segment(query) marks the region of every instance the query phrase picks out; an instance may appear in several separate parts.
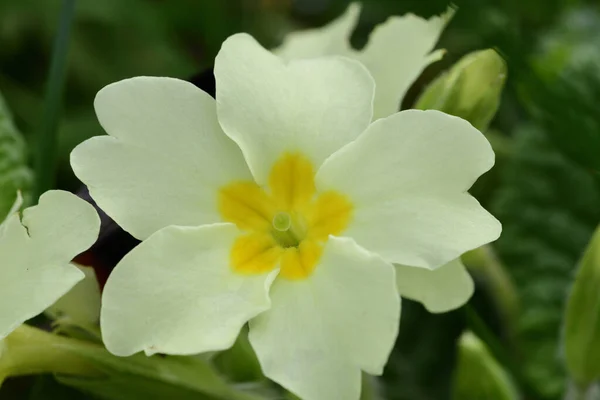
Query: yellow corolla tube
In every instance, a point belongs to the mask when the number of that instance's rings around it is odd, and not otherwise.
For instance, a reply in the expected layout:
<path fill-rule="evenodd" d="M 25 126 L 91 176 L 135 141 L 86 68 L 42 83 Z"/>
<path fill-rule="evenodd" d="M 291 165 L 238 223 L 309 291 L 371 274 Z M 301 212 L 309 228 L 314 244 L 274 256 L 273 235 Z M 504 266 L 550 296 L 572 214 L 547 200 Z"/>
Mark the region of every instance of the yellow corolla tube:
<path fill-rule="evenodd" d="M 314 180 L 315 172 L 311 162 L 299 153 L 286 153 L 274 164 L 269 176 L 268 187 L 262 188 L 253 182 L 236 182 L 225 186 L 219 192 L 219 209 L 225 221 L 234 223 L 244 232 L 235 242 L 231 251 L 231 266 L 238 273 L 262 273 L 280 267 L 280 276 L 287 279 L 302 279 L 310 276 L 320 258 L 322 250 L 330 235 L 340 235 L 347 226 L 352 214 L 352 206 L 348 198 L 342 194 L 332 191 L 317 193 Z"/>

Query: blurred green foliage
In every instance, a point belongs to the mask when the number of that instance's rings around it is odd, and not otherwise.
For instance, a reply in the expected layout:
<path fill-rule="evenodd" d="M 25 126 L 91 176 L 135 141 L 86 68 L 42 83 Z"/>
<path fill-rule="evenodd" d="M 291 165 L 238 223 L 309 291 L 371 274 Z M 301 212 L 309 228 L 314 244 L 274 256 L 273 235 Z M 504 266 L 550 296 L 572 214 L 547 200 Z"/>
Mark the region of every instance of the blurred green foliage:
<path fill-rule="evenodd" d="M 560 338 L 566 296 L 573 280 L 576 263 L 600 218 L 600 191 L 596 174 L 600 167 L 600 7 L 595 0 L 455 0 L 459 9 L 438 45 L 449 50 L 443 60 L 427 69 L 406 97 L 403 107 L 411 107 L 428 83 L 467 53 L 493 47 L 504 57 L 508 66 L 508 77 L 500 108 L 489 129 L 499 164 L 473 192 L 504 223 L 504 233 L 494 247 L 515 284 L 521 307 L 516 319 L 507 319 L 495 300 L 489 276 L 474 271 L 478 287 L 471 304 L 503 348 L 508 370 L 528 400 L 560 400 L 566 381 Z M 249 31 L 266 45 L 275 45 L 288 30 L 324 24 L 346 9 L 347 0 L 249 0 L 207 1 L 107 0 L 101 2 L 79 1 L 71 45 L 65 103 L 59 138 L 59 186 L 75 190 L 78 185 L 68 167 L 68 154 L 75 145 L 91 136 L 102 134 L 92 108 L 95 92 L 108 83 L 135 75 L 167 75 L 185 79 L 210 67 L 222 40 L 235 31 Z M 33 145 L 40 118 L 44 85 L 48 70 L 52 40 L 56 30 L 60 1 L 10 0 L 0 2 L 0 87 L 26 140 Z M 399 340 L 382 380 L 384 397 L 391 400 L 450 400 L 457 361 L 459 337 L 471 323 L 462 310 L 440 315 L 428 314 L 420 305 L 405 300 Z M 427 18 L 448 8 L 448 0 L 364 0 L 364 11 L 352 41 L 356 47 L 364 45 L 373 26 L 393 14 L 412 12 Z M 12 392 L 36 400 L 40 385 L 56 386 L 49 377 L 10 381 L 0 390 L 0 398 L 10 398 Z M 11 136 L 10 145 L 23 180 L 30 179 L 24 166 L 25 148 L 16 135 Z M 0 153 L 6 149 L 2 130 L 7 120 L 0 111 Z M 229 352 L 217 360 L 225 369 L 232 365 Z M 85 399 L 71 393 L 58 398 Z M 245 371 L 233 371 L 233 376 L 243 379 Z M 241 343 L 234 351 L 248 351 Z M 44 390 L 48 399 L 53 391 L 57 388 Z"/>
<path fill-rule="evenodd" d="M 68 165 L 68 154 L 72 148 L 86 138 L 103 133 L 95 117 L 92 105 L 96 92 L 108 83 L 138 75 L 172 76 L 184 79 L 212 65 L 212 60 L 224 39 L 232 33 L 249 30 L 265 42 L 273 25 L 260 23 L 272 13 L 244 0 L 212 1 L 183 0 L 172 2 L 141 0 L 122 1 L 109 0 L 100 2 L 78 1 L 70 46 L 68 73 L 64 113 L 60 127 L 59 155 L 60 185 L 75 189 L 77 185 Z M 34 134 L 39 128 L 43 95 L 50 59 L 52 42 L 57 29 L 61 1 L 14 0 L 0 2 L 0 88 L 13 110 L 16 122 L 31 143 L 35 140 Z"/>
<path fill-rule="evenodd" d="M 503 234 L 496 244 L 500 256 L 519 289 L 522 308 L 517 328 L 518 350 L 516 355 L 524 367 L 525 373 L 538 390 L 548 399 L 559 398 L 564 386 L 564 378 L 559 341 L 567 292 L 571 284 L 577 262 L 596 224 L 600 219 L 600 194 L 593 176 L 561 154 L 540 128 L 533 125 L 525 125 L 515 130 L 515 152 L 513 160 L 504 171 L 504 181 L 492 210 L 503 223 Z"/>
<path fill-rule="evenodd" d="M 30 170 L 27 165 L 27 150 L 23 139 L 13 123 L 11 114 L 6 103 L 0 93 L 0 221 L 2 221 L 11 208 L 17 197 L 17 190 L 21 190 L 25 201 L 28 201 L 29 195 L 29 190 L 32 184 L 32 175 Z"/>

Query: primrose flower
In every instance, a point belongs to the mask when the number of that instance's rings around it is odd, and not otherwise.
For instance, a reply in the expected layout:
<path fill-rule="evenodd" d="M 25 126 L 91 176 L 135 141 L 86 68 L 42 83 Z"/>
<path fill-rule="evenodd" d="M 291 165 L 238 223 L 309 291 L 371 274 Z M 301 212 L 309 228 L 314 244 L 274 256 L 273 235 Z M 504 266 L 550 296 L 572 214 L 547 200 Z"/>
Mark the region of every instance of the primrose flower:
<path fill-rule="evenodd" d="M 444 50 L 433 50 L 444 28 L 455 11 L 451 9 L 443 15 L 426 20 L 412 14 L 401 16 L 393 16 L 373 30 L 365 47 L 361 51 L 351 48 L 350 37 L 357 23 L 361 9 L 360 3 L 351 3 L 343 15 L 324 27 L 289 33 L 275 53 L 286 60 L 342 55 L 362 62 L 367 68 L 375 80 L 376 88 L 374 103 L 374 118 L 387 117 L 398 111 L 401 102 L 412 83 L 429 64 L 443 57 Z M 473 280 L 459 258 L 433 270 L 412 266 L 395 264 L 398 289 L 402 296 L 421 302 L 429 311 L 434 313 L 445 312 L 461 306 L 467 302 L 474 292 Z"/>
<path fill-rule="evenodd" d="M 340 56 L 285 62 L 242 33 L 225 40 L 215 62 L 216 100 L 187 82 L 168 78 L 137 77 L 112 84 L 99 91 L 94 104 L 100 122 L 110 136 L 95 137 L 76 147 L 70 160 L 77 176 L 88 185 L 93 199 L 122 227 L 144 242 L 123 258 L 109 278 L 103 294 L 101 325 L 105 346 L 115 354 L 148 353 L 190 354 L 229 348 L 244 324 L 249 321 L 249 339 L 267 376 L 304 399 L 359 399 L 361 372 L 381 374 L 397 335 L 401 307 L 392 262 L 432 269 L 498 237 L 501 225 L 466 192 L 476 178 L 493 165 L 494 155 L 486 138 L 466 121 L 435 111 L 405 111 L 371 123 L 375 84 L 361 63 Z"/>
<path fill-rule="evenodd" d="M 90 247 L 97 238 L 100 224 L 99 218 L 93 207 L 84 201 L 69 193 L 61 191 L 49 191 L 40 197 L 39 204 L 24 210 L 22 220 L 18 212 L 21 205 L 20 195 L 4 222 L 0 226 L 0 280 L 2 287 L 0 291 L 0 338 L 4 338 L 26 320 L 40 313 L 73 287 L 84 275 L 79 269 L 69 263 L 75 256 Z"/>

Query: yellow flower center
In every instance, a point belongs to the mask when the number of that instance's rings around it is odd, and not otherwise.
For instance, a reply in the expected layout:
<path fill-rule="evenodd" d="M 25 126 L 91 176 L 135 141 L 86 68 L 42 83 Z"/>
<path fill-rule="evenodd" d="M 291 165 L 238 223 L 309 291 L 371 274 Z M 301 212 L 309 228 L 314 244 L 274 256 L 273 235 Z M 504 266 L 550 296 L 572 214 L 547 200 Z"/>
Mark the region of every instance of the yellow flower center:
<path fill-rule="evenodd" d="M 300 153 L 285 153 L 273 166 L 269 176 L 268 187 L 262 188 L 254 182 L 242 181 L 229 184 L 220 189 L 218 201 L 219 210 L 224 220 L 235 223 L 245 233 L 236 239 L 231 251 L 231 265 L 234 271 L 245 274 L 265 273 L 279 266 L 281 276 L 288 279 L 302 279 L 308 277 L 314 269 L 322 253 L 323 247 L 330 235 L 338 235 L 348 226 L 353 208 L 346 196 L 333 191 L 317 193 L 314 181 L 314 169 L 310 161 Z"/>

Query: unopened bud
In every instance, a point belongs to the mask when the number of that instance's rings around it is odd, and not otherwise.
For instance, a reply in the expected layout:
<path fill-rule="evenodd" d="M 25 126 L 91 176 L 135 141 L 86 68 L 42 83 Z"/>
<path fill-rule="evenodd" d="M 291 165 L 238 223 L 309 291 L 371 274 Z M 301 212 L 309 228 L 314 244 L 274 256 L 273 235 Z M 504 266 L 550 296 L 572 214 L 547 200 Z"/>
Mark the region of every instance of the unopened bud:
<path fill-rule="evenodd" d="M 467 120 L 478 129 L 483 131 L 487 129 L 498 108 L 507 73 L 506 64 L 500 55 L 491 49 L 471 53 L 465 56 L 427 87 L 416 103 L 415 108 L 420 109 L 435 109 Z"/>
<path fill-rule="evenodd" d="M 461 337 L 459 343 L 459 354 L 458 363 L 454 380 L 452 398 L 454 400 L 515 400 L 520 398 L 510 377 L 488 350 L 483 342 L 471 332 L 466 332 Z"/>

